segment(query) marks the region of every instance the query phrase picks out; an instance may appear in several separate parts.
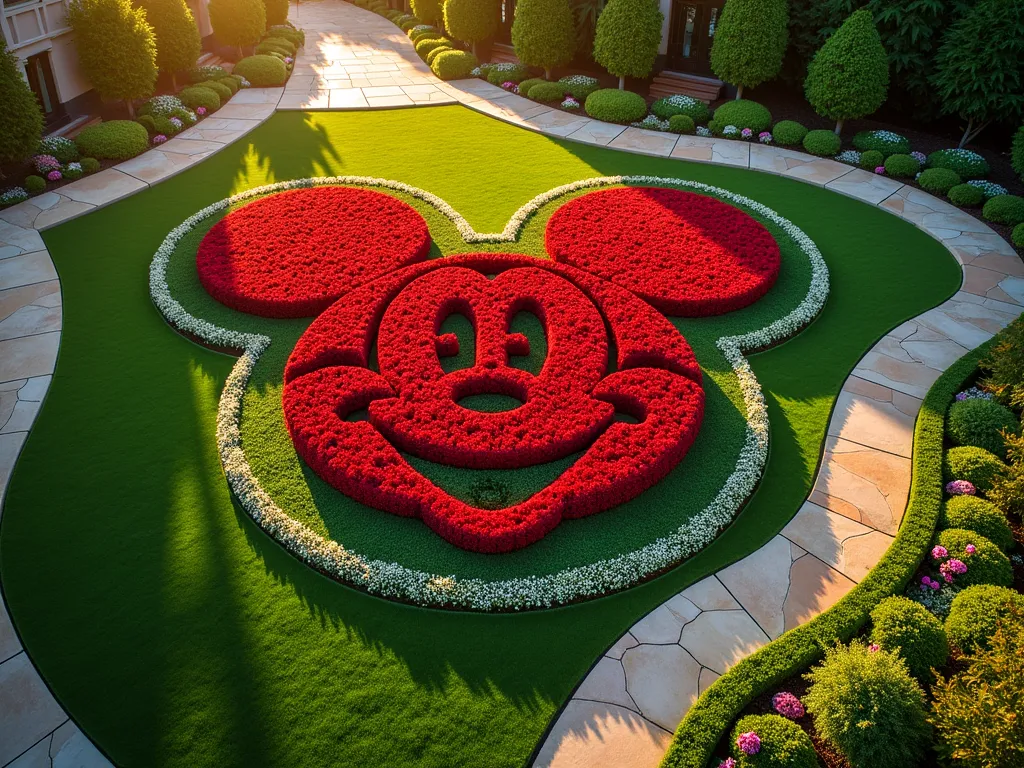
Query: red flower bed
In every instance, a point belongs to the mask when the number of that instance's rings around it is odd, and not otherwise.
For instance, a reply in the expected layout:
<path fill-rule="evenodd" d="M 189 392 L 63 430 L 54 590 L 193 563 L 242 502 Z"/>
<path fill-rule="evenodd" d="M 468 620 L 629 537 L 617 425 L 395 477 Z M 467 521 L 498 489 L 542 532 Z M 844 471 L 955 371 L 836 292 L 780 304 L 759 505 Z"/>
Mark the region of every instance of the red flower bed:
<path fill-rule="evenodd" d="M 255 200 L 228 214 L 207 233 L 198 249 L 197 268 L 200 281 L 211 296 L 231 308 L 258 316 L 287 318 L 313 316 L 323 311 L 342 295 L 356 286 L 427 257 L 431 239 L 426 223 L 415 209 L 390 195 L 366 189 L 339 187 L 319 187 L 288 191 Z"/>
<path fill-rule="evenodd" d="M 668 314 L 678 316 L 710 316 L 724 313 L 750 305 L 769 290 L 778 276 L 781 258 L 778 245 L 765 227 L 743 211 L 711 197 L 681 190 L 657 188 L 617 188 L 588 193 L 560 207 L 550 219 L 546 231 L 546 246 L 551 257 L 621 285 Z"/>
<path fill-rule="evenodd" d="M 297 450 L 311 468 L 340 491 L 365 504 L 397 514 L 421 517 L 434 531 L 457 546 L 481 552 L 507 552 L 539 540 L 564 517 L 580 517 L 617 506 L 662 479 L 683 457 L 699 431 L 704 401 L 700 372 L 689 345 L 665 318 L 624 289 L 567 266 L 523 256 L 475 254 L 412 265 L 352 291 L 313 322 L 292 353 L 285 373 L 284 412 Z M 495 511 L 475 508 L 453 497 L 416 472 L 399 451 L 461 467 L 518 467 L 550 461 L 587 449 L 559 479 L 523 503 Z M 538 315 L 547 330 L 548 354 L 539 376 L 508 366 L 508 355 L 524 353 L 529 341 L 507 329 L 510 318 L 523 309 Z M 456 311 L 472 319 L 477 334 L 475 366 L 445 374 L 439 356 L 457 353 L 457 338 L 437 331 L 445 318 Z M 482 413 L 458 406 L 460 398 L 479 393 L 506 393 L 524 402 L 520 408 L 497 413 Z M 607 376 L 609 329 L 617 351 L 617 371 Z M 376 333 L 380 374 L 366 368 Z M 636 424 L 612 420 L 616 409 L 640 420 Z M 368 420 L 350 420 L 365 408 Z"/>

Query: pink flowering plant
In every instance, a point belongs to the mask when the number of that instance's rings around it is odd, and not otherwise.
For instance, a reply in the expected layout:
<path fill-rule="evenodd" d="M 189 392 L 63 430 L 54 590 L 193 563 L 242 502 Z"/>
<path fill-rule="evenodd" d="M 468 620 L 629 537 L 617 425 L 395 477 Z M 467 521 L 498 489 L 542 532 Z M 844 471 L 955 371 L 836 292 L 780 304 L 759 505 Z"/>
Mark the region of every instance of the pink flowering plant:
<path fill-rule="evenodd" d="M 167 136 L 163 134 L 158 134 L 153 137 L 152 141 L 154 145 L 162 144 L 167 141 Z"/>
<path fill-rule="evenodd" d="M 52 155 L 37 155 L 32 159 L 36 170 L 39 174 L 47 174 L 53 171 L 59 170 L 60 166 L 60 162 Z"/>
<path fill-rule="evenodd" d="M 805 709 L 800 699 L 790 692 L 784 691 L 774 695 L 772 699 L 772 707 L 774 711 L 783 716 L 790 719 L 795 720 L 803 717 L 805 713 Z"/>
<path fill-rule="evenodd" d="M 758 753 L 761 748 L 761 739 L 754 731 L 741 733 L 737 738 L 737 747 L 743 752 L 748 755 L 753 755 Z"/>
<path fill-rule="evenodd" d="M 961 560 L 955 558 L 951 558 L 941 564 L 939 569 L 944 581 L 948 584 L 952 584 L 957 576 L 967 573 L 967 565 Z"/>
<path fill-rule="evenodd" d="M 198 116 L 202 117 L 206 115 L 207 113 L 207 109 L 202 106 L 198 106 L 195 111 Z"/>
<path fill-rule="evenodd" d="M 884 166 L 877 166 L 874 170 L 875 173 L 879 175 L 884 175 L 886 171 Z"/>
<path fill-rule="evenodd" d="M 730 757 L 720 762 L 718 768 L 736 768 L 737 764 L 734 758 Z"/>
<path fill-rule="evenodd" d="M 508 91 L 513 92 L 518 92 L 518 84 L 513 81 L 507 81 L 502 84 L 502 88 Z"/>
<path fill-rule="evenodd" d="M 753 135 L 753 130 L 749 128 L 743 128 L 741 132 L 741 137 L 746 140 L 752 139 Z"/>
<path fill-rule="evenodd" d="M 46 174 L 46 178 L 50 181 L 55 182 L 60 180 L 63 178 L 62 174 L 60 170 L 53 170 Z"/>
<path fill-rule="evenodd" d="M 968 495 L 972 496 L 976 495 L 976 488 L 970 481 L 964 480 L 954 480 L 946 484 L 945 489 L 947 493 L 953 496 Z"/>
<path fill-rule="evenodd" d="M 758 136 L 759 142 L 763 144 L 771 144 L 773 140 L 773 137 L 770 131 L 762 131 Z"/>

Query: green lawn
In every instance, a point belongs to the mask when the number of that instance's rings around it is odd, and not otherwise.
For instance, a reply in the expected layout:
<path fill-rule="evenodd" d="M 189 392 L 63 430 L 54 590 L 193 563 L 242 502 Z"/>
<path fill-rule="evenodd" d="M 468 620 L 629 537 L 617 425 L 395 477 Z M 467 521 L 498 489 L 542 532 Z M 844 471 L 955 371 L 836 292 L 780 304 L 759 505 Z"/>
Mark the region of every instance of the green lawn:
<path fill-rule="evenodd" d="M 66 328 L 53 386 L 16 470 L 0 523 L 0 567 L 11 611 L 24 643 L 63 705 L 117 763 L 134 766 L 523 766 L 551 717 L 599 653 L 637 618 L 683 586 L 760 546 L 790 519 L 809 490 L 834 396 L 860 355 L 888 329 L 949 297 L 960 284 L 960 268 L 941 246 L 910 225 L 871 207 L 799 182 L 742 170 L 655 159 L 546 139 L 456 106 L 383 112 L 278 115 L 240 142 L 169 182 L 45 234 L 62 282 Z M 479 231 L 499 231 L 515 209 L 543 190 L 581 178 L 622 173 L 676 176 L 711 183 L 766 203 L 814 238 L 831 270 L 832 294 L 818 321 L 790 343 L 752 358 L 773 419 L 771 455 L 761 488 L 733 526 L 701 554 L 657 580 L 614 596 L 566 608 L 519 615 L 447 613 L 391 603 L 353 591 L 314 573 L 267 538 L 231 501 L 215 452 L 214 420 L 219 392 L 233 359 L 197 347 L 169 330 L 148 298 L 148 265 L 166 232 L 201 207 L 245 188 L 283 179 L 340 174 L 384 176 L 422 187 L 451 203 Z"/>

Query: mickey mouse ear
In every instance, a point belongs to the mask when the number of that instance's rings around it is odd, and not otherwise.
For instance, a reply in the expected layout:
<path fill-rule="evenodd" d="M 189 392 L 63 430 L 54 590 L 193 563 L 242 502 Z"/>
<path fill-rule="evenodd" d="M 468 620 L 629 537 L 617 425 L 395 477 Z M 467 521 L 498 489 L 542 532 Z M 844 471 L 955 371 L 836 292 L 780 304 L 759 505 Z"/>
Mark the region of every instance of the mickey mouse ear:
<path fill-rule="evenodd" d="M 279 193 L 255 200 L 222 218 L 204 237 L 197 252 L 197 268 L 200 281 L 211 296 L 231 308 L 258 316 L 287 318 L 317 315 L 343 294 L 397 268 L 425 259 L 431 246 L 427 224 L 415 209 L 394 197 L 376 191 L 345 187 L 316 187 Z"/>
<path fill-rule="evenodd" d="M 551 257 L 623 286 L 670 316 L 713 316 L 745 307 L 763 296 L 777 280 L 780 264 L 780 249 L 769 231 L 746 212 L 713 198 L 682 190 L 648 187 L 644 188 L 616 188 L 588 193 L 569 202 L 556 211 L 546 227 L 546 246 Z"/>

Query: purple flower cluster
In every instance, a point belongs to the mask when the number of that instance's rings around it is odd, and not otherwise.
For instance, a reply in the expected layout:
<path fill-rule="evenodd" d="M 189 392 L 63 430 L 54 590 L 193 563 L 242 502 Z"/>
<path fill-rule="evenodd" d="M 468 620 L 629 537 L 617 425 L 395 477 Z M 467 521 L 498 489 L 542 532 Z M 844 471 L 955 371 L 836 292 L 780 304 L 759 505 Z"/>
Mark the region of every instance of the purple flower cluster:
<path fill-rule="evenodd" d="M 772 699 L 772 708 L 779 714 L 793 720 L 803 717 L 805 713 L 805 709 L 800 699 L 790 692 L 781 692 L 774 695 Z"/>
<path fill-rule="evenodd" d="M 33 158 L 33 162 L 38 173 L 43 174 L 47 174 L 53 171 L 58 171 L 60 168 L 60 163 L 53 155 L 37 155 Z"/>
<path fill-rule="evenodd" d="M 884 175 L 886 171 L 884 166 L 877 166 L 874 170 L 875 173 L 879 175 Z"/>
<path fill-rule="evenodd" d="M 749 128 L 743 128 L 741 132 L 742 139 L 751 139 L 753 135 L 753 131 Z"/>
<path fill-rule="evenodd" d="M 919 151 L 913 151 L 909 154 L 922 165 L 926 162 L 927 156 L 923 153 Z"/>
<path fill-rule="evenodd" d="M 947 549 L 940 545 L 935 545 L 931 551 L 931 557 L 936 560 L 939 560 L 948 557 L 949 553 Z"/>
<path fill-rule="evenodd" d="M 868 646 L 868 651 L 871 653 L 876 653 L 880 650 L 880 646 L 875 643 L 873 643 Z"/>
<path fill-rule="evenodd" d="M 972 496 L 976 494 L 976 488 L 970 481 L 964 480 L 954 480 L 946 484 L 945 489 L 947 493 L 954 496 L 965 495 L 970 495 Z"/>
<path fill-rule="evenodd" d="M 502 84 L 502 88 L 506 90 L 514 93 L 518 93 L 518 84 L 512 81 L 507 81 Z"/>
<path fill-rule="evenodd" d="M 198 106 L 195 113 L 201 117 L 206 115 L 207 113 L 207 109 L 202 106 Z"/>
<path fill-rule="evenodd" d="M 758 753 L 761 748 L 761 739 L 755 732 L 751 731 L 740 734 L 737 739 L 737 746 L 743 752 L 748 755 L 753 755 Z"/>
<path fill-rule="evenodd" d="M 720 762 L 718 768 L 736 768 L 737 764 L 735 760 L 731 757 L 730 757 Z"/>
<path fill-rule="evenodd" d="M 46 174 L 46 178 L 50 181 L 58 181 L 62 179 L 62 174 L 60 170 L 53 170 Z"/>
<path fill-rule="evenodd" d="M 952 558 L 941 564 L 939 570 L 944 580 L 949 584 L 953 583 L 955 576 L 965 574 L 968 569 L 966 564 L 962 561 L 956 558 Z"/>
<path fill-rule="evenodd" d="M 154 145 L 162 144 L 168 140 L 166 135 L 162 134 L 158 134 L 153 137 L 152 141 Z"/>
<path fill-rule="evenodd" d="M 758 136 L 759 142 L 763 144 L 768 144 L 772 143 L 773 139 L 772 134 L 768 131 L 762 131 Z"/>
<path fill-rule="evenodd" d="M 971 399 L 980 399 L 993 400 L 994 396 L 990 393 L 984 391 L 977 387 L 971 387 L 966 390 L 957 393 L 955 397 L 957 401 L 961 401 Z"/>
<path fill-rule="evenodd" d="M 921 579 L 920 587 L 921 591 L 929 591 L 927 590 L 938 591 L 941 587 L 941 583 L 927 575 L 923 575 Z"/>

